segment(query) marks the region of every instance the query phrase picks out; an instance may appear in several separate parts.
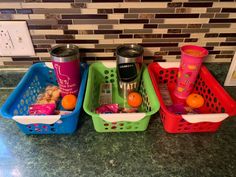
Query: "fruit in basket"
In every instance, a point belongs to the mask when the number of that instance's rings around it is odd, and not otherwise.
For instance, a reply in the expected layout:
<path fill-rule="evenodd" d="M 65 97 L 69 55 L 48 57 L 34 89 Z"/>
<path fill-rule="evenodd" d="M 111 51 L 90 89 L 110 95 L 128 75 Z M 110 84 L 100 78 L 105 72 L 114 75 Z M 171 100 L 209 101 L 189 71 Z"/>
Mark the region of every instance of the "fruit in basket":
<path fill-rule="evenodd" d="M 69 95 L 65 95 L 62 99 L 62 102 L 61 103 L 62 107 L 66 110 L 73 110 L 75 108 L 77 99 L 75 95 L 71 94 L 67 94 Z"/>
<path fill-rule="evenodd" d="M 128 105 L 135 108 L 139 107 L 142 103 L 142 97 L 140 93 L 136 92 L 132 92 L 130 93 L 129 93 L 127 97 L 127 101 Z"/>
<path fill-rule="evenodd" d="M 189 95 L 186 100 L 186 104 L 190 107 L 193 108 L 193 109 L 202 107 L 204 104 L 204 99 L 201 95 L 194 93 L 193 93 Z"/>

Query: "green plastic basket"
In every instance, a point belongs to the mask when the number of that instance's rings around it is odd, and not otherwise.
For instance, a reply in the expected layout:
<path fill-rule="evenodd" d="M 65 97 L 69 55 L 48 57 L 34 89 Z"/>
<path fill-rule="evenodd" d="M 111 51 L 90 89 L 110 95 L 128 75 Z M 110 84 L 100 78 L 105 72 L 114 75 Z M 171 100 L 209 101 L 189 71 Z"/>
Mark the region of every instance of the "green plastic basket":
<path fill-rule="evenodd" d="M 142 131 L 146 130 L 149 123 L 150 117 L 159 110 L 160 105 L 151 82 L 148 71 L 146 65 L 144 68 L 139 91 L 142 95 L 143 99 L 143 102 L 139 109 L 139 113 L 126 113 L 104 114 L 98 114 L 94 111 L 99 105 L 99 89 L 101 83 L 112 83 L 112 91 L 113 97 L 112 99 L 113 103 L 117 103 L 121 106 L 127 106 L 126 102 L 123 98 L 119 96 L 118 89 L 117 77 L 116 72 L 116 61 L 112 62 L 98 62 L 94 63 L 89 67 L 89 71 L 87 85 L 83 107 L 86 113 L 92 116 L 93 123 L 96 131 L 99 132 L 123 132 L 138 131 Z"/>

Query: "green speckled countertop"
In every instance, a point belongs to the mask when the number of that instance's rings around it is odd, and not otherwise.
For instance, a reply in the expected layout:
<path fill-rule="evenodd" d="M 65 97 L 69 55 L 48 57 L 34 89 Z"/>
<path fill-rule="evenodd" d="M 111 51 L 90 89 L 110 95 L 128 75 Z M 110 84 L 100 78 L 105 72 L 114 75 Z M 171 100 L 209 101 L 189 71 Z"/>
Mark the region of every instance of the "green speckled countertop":
<path fill-rule="evenodd" d="M 0 118 L 0 177 L 65 177 L 72 177 L 76 176 L 85 177 L 124 177 L 128 176 L 135 177 L 157 177 L 161 176 L 186 177 L 196 176 L 209 177 L 232 177 L 236 176 L 236 117 L 225 120 L 217 133 L 171 134 L 164 132 L 158 113 L 152 118 L 148 130 L 143 132 L 131 133 L 96 133 L 92 124 L 91 118 L 84 113 L 82 113 L 79 130 L 73 135 L 37 135 L 26 136 L 19 130 L 14 121 Z M 16 85 L 23 74 L 22 72 L 13 71 L 0 71 L 0 105 L 4 102 L 9 94 Z M 223 84 L 229 64 L 206 64 L 220 83 Z M 236 100 L 236 87 L 226 87 L 226 89 Z"/>

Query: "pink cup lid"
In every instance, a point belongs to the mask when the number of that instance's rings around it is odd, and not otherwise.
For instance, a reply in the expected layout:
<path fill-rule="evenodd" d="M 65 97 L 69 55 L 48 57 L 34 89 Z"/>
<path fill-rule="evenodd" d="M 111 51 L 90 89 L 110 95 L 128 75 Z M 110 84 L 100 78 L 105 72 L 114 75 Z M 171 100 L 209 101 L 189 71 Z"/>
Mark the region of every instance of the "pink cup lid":
<path fill-rule="evenodd" d="M 194 57 L 198 58 L 202 58 L 207 56 L 208 55 L 208 51 L 204 48 L 199 46 L 193 45 L 184 45 L 186 46 L 182 46 L 181 49 L 182 54 L 183 54 Z"/>

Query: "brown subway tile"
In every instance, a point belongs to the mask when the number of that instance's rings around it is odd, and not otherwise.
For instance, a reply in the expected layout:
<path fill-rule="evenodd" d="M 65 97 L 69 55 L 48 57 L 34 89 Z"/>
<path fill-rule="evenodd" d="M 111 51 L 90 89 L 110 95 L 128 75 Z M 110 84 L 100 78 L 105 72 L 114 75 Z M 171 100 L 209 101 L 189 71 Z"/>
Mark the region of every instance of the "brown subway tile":
<path fill-rule="evenodd" d="M 104 52 L 114 52 L 115 54 L 116 50 L 117 49 L 104 49 Z"/>
<path fill-rule="evenodd" d="M 120 45 L 121 44 L 95 44 L 95 48 L 102 49 L 115 49 L 116 47 Z"/>
<path fill-rule="evenodd" d="M 137 19 L 139 16 L 139 14 L 124 14 L 124 18 L 126 18 L 133 19 L 131 18 Z"/>
<path fill-rule="evenodd" d="M 87 53 L 96 52 L 104 52 L 104 49 L 86 49 L 82 48 L 84 49 L 80 49 L 80 52 L 84 53 L 89 52 Z"/>
<path fill-rule="evenodd" d="M 32 35 L 31 38 L 34 39 L 45 39 L 45 35 Z"/>
<path fill-rule="evenodd" d="M 141 2 L 171 2 L 171 0 L 141 0 Z"/>
<path fill-rule="evenodd" d="M 114 13 L 128 13 L 129 9 L 128 11 L 128 8 L 118 8 L 120 9 L 116 8 L 114 9 Z"/>
<path fill-rule="evenodd" d="M 92 30 L 80 30 L 79 29 L 78 34 L 93 34 L 95 32 Z"/>
<path fill-rule="evenodd" d="M 198 38 L 187 38 L 183 41 L 186 42 L 197 42 L 198 40 Z"/>
<path fill-rule="evenodd" d="M 77 13 L 81 13 L 81 9 L 79 8 L 75 8 L 65 9 L 61 8 L 55 9 L 51 9 L 39 8 L 35 8 L 37 9 L 33 9 L 33 13 L 36 14 L 63 14 L 67 13 L 65 14 Z"/>
<path fill-rule="evenodd" d="M 62 17 L 58 14 L 45 14 L 45 18 L 47 19 L 56 20 L 60 20 L 61 18 Z"/>
<path fill-rule="evenodd" d="M 42 49 L 36 48 L 35 51 L 35 52 L 39 53 L 37 52 L 48 52 L 48 49 Z"/>
<path fill-rule="evenodd" d="M 133 38 L 133 35 L 131 34 L 120 34 L 119 37 L 119 38 L 123 39 L 121 38 Z"/>
<path fill-rule="evenodd" d="M 143 40 L 143 44 L 144 43 L 148 42 L 146 43 L 151 42 L 183 42 L 184 39 L 178 38 L 170 38 L 172 39 L 164 38 L 144 38 Z"/>
<path fill-rule="evenodd" d="M 206 38 L 218 37 L 220 35 L 217 33 L 206 33 L 205 35 L 205 39 Z"/>
<path fill-rule="evenodd" d="M 176 51 L 181 49 L 178 47 L 162 47 L 161 46 L 160 51 Z"/>
<path fill-rule="evenodd" d="M 202 3 L 204 2 L 199 2 L 195 3 L 194 1 L 194 3 L 188 2 L 184 3 L 183 2 L 183 7 L 212 7 L 213 3 L 211 2 L 206 2 Z"/>
<path fill-rule="evenodd" d="M 221 51 L 221 54 L 226 55 L 231 55 L 235 54 L 235 51 Z"/>
<path fill-rule="evenodd" d="M 106 39 L 118 39 L 119 37 L 119 35 L 117 34 L 105 34 L 104 37 Z"/>
<path fill-rule="evenodd" d="M 42 0 L 42 2 L 74 2 L 74 0 Z"/>
<path fill-rule="evenodd" d="M 209 32 L 209 29 L 184 29 L 183 28 L 182 33 L 205 33 Z"/>
<path fill-rule="evenodd" d="M 33 44 L 55 44 L 56 43 L 55 40 L 49 39 L 44 39 L 42 40 L 36 39 L 31 40 L 33 41 Z"/>
<path fill-rule="evenodd" d="M 217 42 L 208 42 L 207 41 L 206 46 L 209 47 L 219 46 L 219 43 Z"/>
<path fill-rule="evenodd" d="M 82 2 L 91 2 L 93 0 L 74 0 L 76 4 L 78 1 L 79 3 Z"/>
<path fill-rule="evenodd" d="M 164 23 L 164 19 L 150 19 L 150 23 L 159 23 L 157 24 L 161 23 Z"/>
<path fill-rule="evenodd" d="M 233 55 L 216 55 L 215 59 L 216 58 L 233 58 L 235 56 Z"/>
<path fill-rule="evenodd" d="M 169 53 L 167 54 L 172 55 L 181 55 L 181 52 L 179 51 L 169 51 Z"/>
<path fill-rule="evenodd" d="M 158 25 L 156 24 L 144 24 L 144 28 L 157 28 Z"/>
<path fill-rule="evenodd" d="M 116 57 L 96 57 L 96 60 L 116 60 Z"/>
<path fill-rule="evenodd" d="M 106 3 L 107 2 L 108 3 L 112 2 L 109 0 L 92 0 L 92 2 L 97 2 Z M 123 2 L 123 0 L 112 0 L 113 3 L 114 2 Z"/>
<path fill-rule="evenodd" d="M 142 0 L 123 0 L 126 2 L 140 2 Z"/>
<path fill-rule="evenodd" d="M 167 55 L 169 53 L 166 51 L 158 51 L 154 53 L 154 57 L 156 57 L 157 55 L 157 57 L 161 55 Z"/>
<path fill-rule="evenodd" d="M 122 32 L 122 30 L 94 30 L 94 34 L 121 34 Z"/>
<path fill-rule="evenodd" d="M 64 34 L 78 34 L 78 30 L 64 30 Z"/>
<path fill-rule="evenodd" d="M 158 28 L 186 28 L 187 26 L 187 24 L 159 24 Z"/>
<path fill-rule="evenodd" d="M 126 29 L 125 28 L 124 33 L 152 33 L 152 29 Z"/>
<path fill-rule="evenodd" d="M 62 19 L 107 19 L 107 15 L 95 14 L 84 14 L 80 15 L 62 15 Z"/>
<path fill-rule="evenodd" d="M 110 20 L 101 19 L 93 20 L 95 19 L 90 19 L 84 20 L 86 19 L 78 20 L 77 19 L 73 20 L 73 23 L 76 24 L 118 24 L 118 20 Z"/>
<path fill-rule="evenodd" d="M 135 24 L 140 23 L 147 23 L 150 21 L 147 19 L 120 19 L 120 24 L 123 24 L 130 23 L 128 24 L 133 23 Z"/>
<path fill-rule="evenodd" d="M 28 25 L 28 28 L 31 29 L 52 29 L 52 26 L 50 25 L 39 25 L 41 26 L 33 25 Z"/>
<path fill-rule="evenodd" d="M 182 3 L 177 2 L 175 3 L 168 3 L 168 7 L 172 8 L 181 7 L 182 7 Z"/>
<path fill-rule="evenodd" d="M 236 46 L 236 42 L 222 42 L 221 41 L 220 46 Z"/>
<path fill-rule="evenodd" d="M 217 24 L 204 24 L 203 23 L 202 28 L 229 28 L 230 26 L 230 24 L 224 24 L 218 23 L 220 24 L 215 23 Z"/>
<path fill-rule="evenodd" d="M 209 23 L 236 23 L 236 19 L 230 18 L 226 19 L 210 19 Z"/>
<path fill-rule="evenodd" d="M 188 24 L 187 27 L 190 28 L 201 28 L 202 24 Z"/>
<path fill-rule="evenodd" d="M 176 8 L 176 13 L 179 14 L 190 13 L 187 11 L 191 11 L 189 9 L 185 8 Z"/>
<path fill-rule="evenodd" d="M 209 50 L 213 50 L 215 48 L 213 47 L 206 47 L 202 46 L 206 49 Z"/>
<path fill-rule="evenodd" d="M 156 13 L 155 18 L 198 18 L 199 16 L 199 14 L 157 14 Z"/>
<path fill-rule="evenodd" d="M 221 12 L 225 13 L 223 12 L 231 13 L 235 13 L 236 12 L 236 8 L 222 8 L 222 10 Z"/>
<path fill-rule="evenodd" d="M 97 12 L 98 10 L 98 14 L 112 14 L 113 13 L 113 9 L 98 9 Z"/>
<path fill-rule="evenodd" d="M 221 8 L 207 8 L 207 12 L 210 13 L 208 12 L 213 13 L 219 13 L 221 10 Z"/>
<path fill-rule="evenodd" d="M 56 29 L 67 30 L 68 28 L 68 26 L 63 24 L 60 24 L 56 25 L 52 25 L 52 29 Z"/>
<path fill-rule="evenodd" d="M 98 42 L 98 40 L 56 40 L 56 43 L 60 44 L 65 43 L 80 44 L 97 44 Z"/>
<path fill-rule="evenodd" d="M 41 20 L 40 18 L 40 20 L 36 19 L 32 20 L 27 20 L 27 24 L 30 25 L 54 25 L 58 24 L 57 20 L 55 19 L 45 19 Z"/>
<path fill-rule="evenodd" d="M 11 20 L 12 18 L 11 14 L 0 14 L 0 20 Z"/>
<path fill-rule="evenodd" d="M 167 42 L 169 43 L 140 43 L 139 45 L 143 46 L 144 47 L 165 47 L 163 46 L 169 47 L 174 46 L 178 46 L 178 43 L 173 43 Z"/>
<path fill-rule="evenodd" d="M 236 33 L 220 33 L 219 37 L 236 37 Z M 232 30 L 232 32 L 233 32 L 233 31 Z"/>
<path fill-rule="evenodd" d="M 183 38 L 190 37 L 190 34 L 163 34 L 163 38 Z"/>
<path fill-rule="evenodd" d="M 209 54 L 213 55 L 211 54 L 220 54 L 220 51 L 209 51 L 208 50 Z"/>
<path fill-rule="evenodd" d="M 215 14 L 215 18 L 228 18 L 229 16 L 229 14 L 227 13 L 222 13 L 220 14 Z"/>
<path fill-rule="evenodd" d="M 141 13 L 143 14 L 139 14 L 139 18 L 144 19 L 154 19 L 155 18 L 155 14 L 145 14 Z"/>
<path fill-rule="evenodd" d="M 160 34 L 134 34 L 134 38 L 160 38 L 163 36 Z"/>
<path fill-rule="evenodd" d="M 37 57 L 12 57 L 12 60 L 15 61 L 39 61 L 39 58 Z"/>
<path fill-rule="evenodd" d="M 200 14 L 200 18 L 213 18 L 214 16 L 214 14 L 209 14 L 211 13 L 207 14 Z"/>
<path fill-rule="evenodd" d="M 82 1 L 80 2 L 76 3 L 78 2 L 74 3 L 71 4 L 72 8 L 87 8 L 87 7 L 86 3 L 83 3 Z"/>
<path fill-rule="evenodd" d="M 114 27 L 111 25 L 104 25 L 106 24 L 102 25 L 104 24 L 99 24 L 98 27 L 99 31 L 101 29 L 112 29 Z"/>
<path fill-rule="evenodd" d="M 130 13 L 174 13 L 175 11 L 175 9 L 173 8 L 131 8 L 130 11 Z"/>
<path fill-rule="evenodd" d="M 226 40 L 227 42 L 232 41 L 236 41 L 236 37 L 230 37 L 232 38 L 227 38 Z"/>
<path fill-rule="evenodd" d="M 51 48 L 51 45 L 43 44 L 39 44 L 35 46 L 37 46 L 37 48 Z"/>
<path fill-rule="evenodd" d="M 181 29 L 168 29 L 168 33 L 181 33 Z"/>
<path fill-rule="evenodd" d="M 45 35 L 46 39 L 74 39 L 74 36 L 72 35 Z"/>
<path fill-rule="evenodd" d="M 72 24 L 72 20 L 58 20 L 58 24 Z"/>
<path fill-rule="evenodd" d="M 33 64 L 33 61 L 11 61 L 13 62 L 9 61 L 4 61 L 3 63 L 4 65 L 15 66 L 29 66 Z"/>

